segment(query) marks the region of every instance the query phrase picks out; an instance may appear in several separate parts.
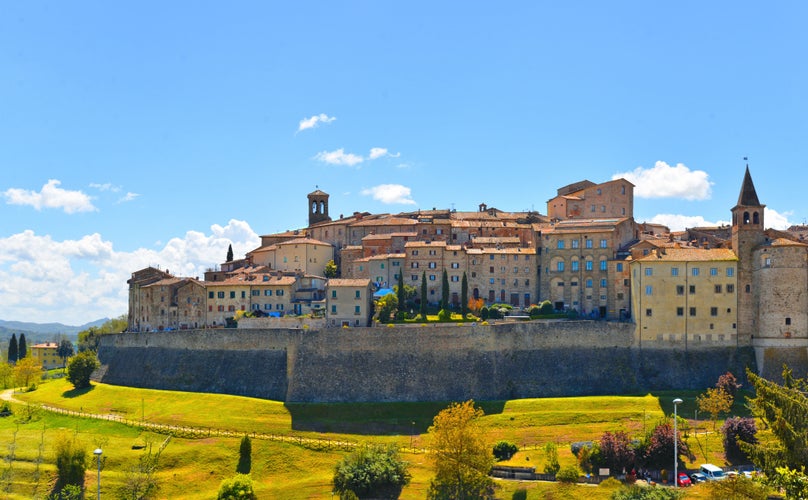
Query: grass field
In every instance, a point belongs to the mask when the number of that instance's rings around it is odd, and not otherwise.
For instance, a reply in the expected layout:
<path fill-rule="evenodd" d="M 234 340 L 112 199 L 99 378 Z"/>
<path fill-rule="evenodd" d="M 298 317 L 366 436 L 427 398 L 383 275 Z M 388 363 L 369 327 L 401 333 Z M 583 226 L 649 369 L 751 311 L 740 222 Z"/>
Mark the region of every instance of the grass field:
<path fill-rule="evenodd" d="M 42 383 L 36 391 L 14 396 L 32 404 L 15 406 L 15 416 L 0 419 L 0 453 L 5 458 L 0 475 L 0 498 L 45 498 L 55 478 L 54 445 L 60 439 L 75 439 L 89 450 L 103 448 L 102 496 L 109 499 L 126 481 L 128 472 L 137 462 L 144 446 L 158 447 L 166 436 L 113 422 L 63 416 L 36 409 L 38 403 L 90 413 L 120 415 L 128 420 L 232 430 L 237 436 L 196 439 L 171 438 L 160 457 L 158 479 L 160 485 L 159 498 L 174 499 L 214 498 L 220 482 L 236 472 L 240 434 L 258 433 L 353 442 L 394 443 L 405 449 L 403 457 L 411 463 L 412 482 L 402 493 L 401 499 L 423 499 L 432 474 L 427 455 L 418 449 L 427 446 L 425 435 L 433 417 L 449 403 L 321 404 L 291 404 L 233 396 L 138 389 L 100 384 L 84 391 L 75 391 L 63 378 Z M 574 441 L 596 441 L 604 431 L 623 430 L 637 437 L 673 410 L 671 400 L 680 396 L 685 402 L 678 408 L 681 416 L 694 416 L 696 392 L 685 391 L 639 396 L 612 396 L 533 399 L 477 403 L 486 411 L 481 423 L 491 444 L 503 438 L 517 444 L 521 449 L 507 464 L 543 468 L 542 446 L 548 442 L 557 442 L 561 466 L 575 462 L 568 445 Z M 252 474 L 259 498 L 308 499 L 331 498 L 330 482 L 334 466 L 347 452 L 327 446 L 253 439 Z M 501 481 L 500 498 L 509 499 L 518 488 L 528 489 L 528 498 L 608 498 L 612 489 L 588 486 L 565 487 L 555 483 Z M 712 423 L 702 421 L 698 433 L 688 430 L 686 440 L 696 456 L 690 468 L 707 461 L 723 466 L 721 439 L 712 429 Z M 87 498 L 95 498 L 97 472 L 94 460 L 86 476 Z M 706 498 L 699 488 L 692 488 L 686 498 Z M 742 400 L 734 410 L 743 415 Z"/>

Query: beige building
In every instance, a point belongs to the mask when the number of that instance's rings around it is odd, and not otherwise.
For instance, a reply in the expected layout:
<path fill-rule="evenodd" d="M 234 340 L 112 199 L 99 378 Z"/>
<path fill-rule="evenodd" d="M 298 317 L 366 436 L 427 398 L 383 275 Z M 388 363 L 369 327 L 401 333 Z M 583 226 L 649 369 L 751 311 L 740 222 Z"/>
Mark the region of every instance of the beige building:
<path fill-rule="evenodd" d="M 547 215 L 552 219 L 573 219 L 620 218 L 633 218 L 633 184 L 623 178 L 599 184 L 595 184 L 587 180 L 565 186 L 557 190 L 557 196 L 547 201 Z"/>
<path fill-rule="evenodd" d="M 731 249 L 674 248 L 658 249 L 631 262 L 631 276 L 634 316 L 640 341 L 661 341 L 679 343 L 684 349 L 706 343 L 737 344 L 737 257 Z"/>
<path fill-rule="evenodd" d="M 41 365 L 43 370 L 49 370 L 64 367 L 63 359 L 59 357 L 57 353 L 59 344 L 52 342 L 48 342 L 46 343 L 36 344 L 30 347 L 30 356 L 35 360 L 37 364 Z"/>
<path fill-rule="evenodd" d="M 262 246 L 248 253 L 248 257 L 254 266 L 266 266 L 273 270 L 288 272 L 300 272 L 313 275 L 323 276 L 326 264 L 334 258 L 334 247 L 328 243 L 310 238 L 302 237 L 276 243 L 266 247 Z"/>
<path fill-rule="evenodd" d="M 466 258 L 468 265 L 467 276 L 469 291 L 469 298 L 474 299 L 482 299 L 487 306 L 497 303 L 509 304 L 515 307 L 527 307 L 538 302 L 538 269 L 537 252 L 534 248 L 506 247 L 497 246 L 480 248 L 476 247 L 466 249 Z"/>
<path fill-rule="evenodd" d="M 372 297 L 373 291 L 370 279 L 330 279 L 327 284 L 326 293 L 326 317 L 328 326 L 336 327 L 345 326 L 356 327 L 369 326 L 372 308 Z"/>

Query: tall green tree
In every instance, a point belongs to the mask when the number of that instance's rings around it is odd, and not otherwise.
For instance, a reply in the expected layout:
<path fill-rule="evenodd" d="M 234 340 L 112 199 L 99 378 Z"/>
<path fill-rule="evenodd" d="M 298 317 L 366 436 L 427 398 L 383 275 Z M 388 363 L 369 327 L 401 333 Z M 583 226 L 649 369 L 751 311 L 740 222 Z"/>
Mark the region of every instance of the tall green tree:
<path fill-rule="evenodd" d="M 442 290 L 441 305 L 441 309 L 448 310 L 449 304 L 449 298 L 450 290 L 448 276 L 446 269 L 444 269 L 442 275 Z"/>
<path fill-rule="evenodd" d="M 26 357 L 27 355 L 27 346 L 25 336 L 22 332 L 19 339 L 18 352 L 18 358 L 16 359 L 20 360 Z"/>
<path fill-rule="evenodd" d="M 62 338 L 59 343 L 57 349 L 57 355 L 61 358 L 63 362 L 63 366 L 66 367 L 67 358 L 68 358 L 74 354 L 74 349 L 73 344 L 70 340 L 66 338 Z"/>
<path fill-rule="evenodd" d="M 333 492 L 339 494 L 341 498 L 347 498 L 348 492 L 352 492 L 359 498 L 368 498 L 391 499 L 398 498 L 403 487 L 410 482 L 411 476 L 408 470 L 409 464 L 401 459 L 397 449 L 393 446 L 373 445 L 366 444 L 359 447 L 336 466 L 333 478 Z"/>
<path fill-rule="evenodd" d="M 398 301 L 399 310 L 403 310 L 405 307 L 406 292 L 405 290 L 403 278 L 403 271 L 399 270 L 397 281 L 396 293 Z"/>
<path fill-rule="evenodd" d="M 488 475 L 494 463 L 492 448 L 485 442 L 485 433 L 480 425 L 480 419 L 484 414 L 483 410 L 475 406 L 472 400 L 461 403 L 454 403 L 434 417 L 433 424 L 428 431 L 432 452 L 429 456 L 433 464 L 435 475 L 431 482 L 426 496 L 430 499 L 494 499 L 495 484 L 492 478 Z"/>
<path fill-rule="evenodd" d="M 236 468 L 236 472 L 242 474 L 249 474 L 251 470 L 251 441 L 248 435 L 244 435 L 241 441 L 239 451 L 239 460 Z"/>
<path fill-rule="evenodd" d="M 9 342 L 8 355 L 8 362 L 12 364 L 16 363 L 18 359 L 18 344 L 16 334 L 12 332 L 12 336 Z"/>
<path fill-rule="evenodd" d="M 468 305 L 468 282 L 466 272 L 464 272 L 462 277 L 461 286 L 461 313 L 464 319 L 469 312 Z"/>
<path fill-rule="evenodd" d="M 421 284 L 420 295 L 420 314 L 423 320 L 426 320 L 427 316 L 427 287 L 426 276 L 425 272 L 422 272 Z"/>
<path fill-rule="evenodd" d="M 68 373 L 67 378 L 74 386 L 77 389 L 90 387 L 90 379 L 91 375 L 100 365 L 94 351 L 84 351 L 70 359 L 67 369 Z"/>
<path fill-rule="evenodd" d="M 230 262 L 233 261 L 234 257 L 232 246 L 232 244 L 231 243 L 228 247 L 226 258 L 226 262 Z"/>

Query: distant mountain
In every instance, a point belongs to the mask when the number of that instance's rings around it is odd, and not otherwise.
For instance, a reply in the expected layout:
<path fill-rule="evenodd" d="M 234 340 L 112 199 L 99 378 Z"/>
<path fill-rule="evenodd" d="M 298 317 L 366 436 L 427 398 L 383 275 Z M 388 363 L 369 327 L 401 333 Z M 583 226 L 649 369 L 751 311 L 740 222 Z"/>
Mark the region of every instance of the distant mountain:
<path fill-rule="evenodd" d="M 109 321 L 109 318 L 103 318 L 80 326 L 72 326 L 59 323 L 40 323 L 13 321 L 0 320 L 0 342 L 10 339 L 11 335 L 16 333 L 18 338 L 21 333 L 25 335 L 27 344 L 44 342 L 52 340 L 62 333 L 70 339 L 76 341 L 79 332 L 87 329 L 91 327 L 98 327 Z"/>

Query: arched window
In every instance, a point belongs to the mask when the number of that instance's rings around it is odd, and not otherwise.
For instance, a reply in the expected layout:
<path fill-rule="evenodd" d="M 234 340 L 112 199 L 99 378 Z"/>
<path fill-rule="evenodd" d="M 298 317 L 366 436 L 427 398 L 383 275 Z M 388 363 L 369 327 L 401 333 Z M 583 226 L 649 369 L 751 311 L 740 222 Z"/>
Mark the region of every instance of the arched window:
<path fill-rule="evenodd" d="M 759 214 L 758 212 L 754 212 L 753 215 L 753 222 L 754 224 L 758 224 L 760 223 L 759 218 Z"/>
<path fill-rule="evenodd" d="M 743 223 L 744 225 L 749 224 L 750 220 L 750 217 L 749 212 L 744 212 L 743 217 Z"/>

